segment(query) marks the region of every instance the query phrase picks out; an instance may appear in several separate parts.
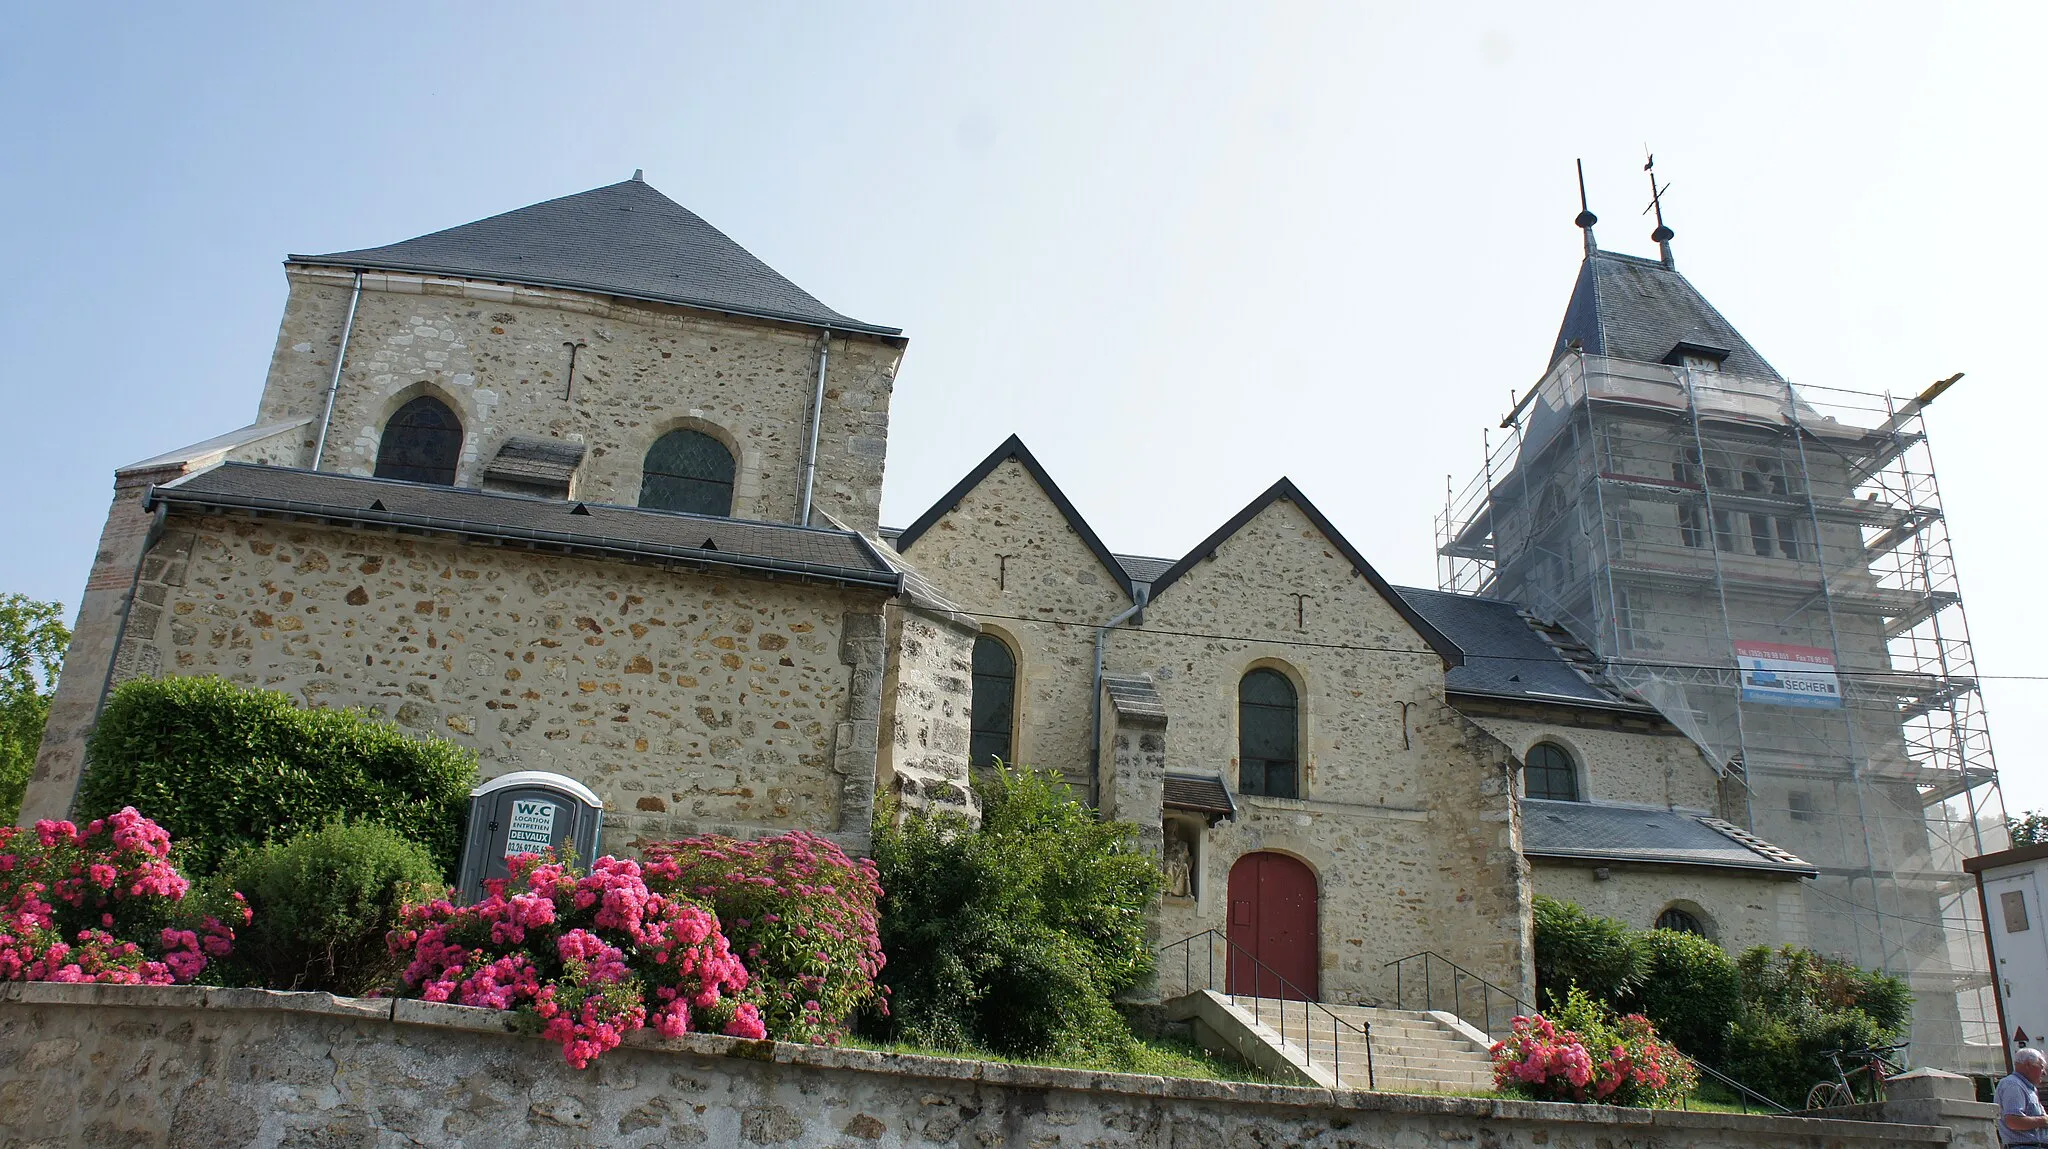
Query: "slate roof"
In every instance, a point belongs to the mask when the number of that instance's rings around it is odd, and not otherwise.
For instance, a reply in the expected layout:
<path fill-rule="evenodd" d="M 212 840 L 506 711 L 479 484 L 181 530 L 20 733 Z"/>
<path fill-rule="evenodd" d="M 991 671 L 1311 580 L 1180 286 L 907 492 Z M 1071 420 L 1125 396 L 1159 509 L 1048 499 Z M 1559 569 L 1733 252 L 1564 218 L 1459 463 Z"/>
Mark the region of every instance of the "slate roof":
<path fill-rule="evenodd" d="M 1576 341 L 1589 354 L 1648 363 L 1666 362 L 1678 343 L 1726 353 L 1721 367 L 1730 374 L 1782 378 L 1684 276 L 1658 261 L 1598 250 L 1584 259 L 1554 347 L 1552 364 Z"/>
<path fill-rule="evenodd" d="M 1172 568 L 1176 560 L 1156 557 L 1117 554 L 1113 556 L 1125 571 L 1133 583 L 1151 584 L 1167 571 Z"/>
<path fill-rule="evenodd" d="M 512 481 L 567 488 L 585 453 L 584 444 L 564 440 L 515 435 L 508 438 L 485 468 L 487 475 Z"/>
<path fill-rule="evenodd" d="M 1572 658 L 1517 604 L 1503 600 L 1410 587 L 1395 587 L 1401 598 L 1450 638 L 1465 655 L 1464 663 L 1445 672 L 1446 689 L 1460 693 L 1654 712 L 1650 707 L 1631 701 L 1606 682 L 1590 652 L 1583 663 Z"/>
<path fill-rule="evenodd" d="M 1234 819 L 1236 815 L 1236 809 L 1227 788 L 1219 777 L 1208 775 L 1177 774 L 1169 772 L 1164 775 L 1163 806 L 1168 809 L 1175 809 Z"/>
<path fill-rule="evenodd" d="M 1717 818 L 1679 811 L 1577 802 L 1530 799 L 1523 802 L 1523 854 L 1532 857 L 1630 863 L 1690 865 L 1769 872 L 1790 876 L 1815 877 L 1819 871 L 1805 860 Z"/>
<path fill-rule="evenodd" d="M 473 541 L 604 558 L 648 559 L 698 567 L 731 569 L 763 577 L 784 577 L 897 591 L 903 580 L 858 533 L 536 497 L 242 463 L 226 463 L 152 488 L 145 507 L 163 504 L 332 523 L 352 527 L 449 535 Z"/>
<path fill-rule="evenodd" d="M 1150 678 L 1143 676 L 1116 676 L 1105 674 L 1101 680 L 1112 707 L 1120 718 L 1140 723 L 1164 723 L 1168 717 L 1162 698 Z"/>
<path fill-rule="evenodd" d="M 543 202 L 389 245 L 326 254 L 288 256 L 288 263 L 439 274 L 595 292 L 848 331 L 894 336 L 901 330 L 856 321 L 825 306 L 692 212 L 636 178 Z"/>

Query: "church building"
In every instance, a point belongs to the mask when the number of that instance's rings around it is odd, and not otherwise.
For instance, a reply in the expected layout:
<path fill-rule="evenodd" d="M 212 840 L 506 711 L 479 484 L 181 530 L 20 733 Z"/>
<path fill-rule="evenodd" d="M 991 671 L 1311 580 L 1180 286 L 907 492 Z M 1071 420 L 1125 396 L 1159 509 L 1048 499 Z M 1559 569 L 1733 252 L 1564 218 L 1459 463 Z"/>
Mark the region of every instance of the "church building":
<path fill-rule="evenodd" d="M 1215 930 L 1252 958 L 1227 976 L 1284 978 L 1281 996 L 1394 1004 L 1402 960 L 1430 953 L 1515 998 L 1532 1000 L 1531 901 L 1542 892 L 1630 921 L 1697 931 L 1730 947 L 1807 941 L 1810 862 L 1756 834 L 1747 796 L 1692 716 L 1645 692 L 1564 601 L 1504 575 L 1443 589 L 1397 587 L 1285 476 L 1178 556 L 1126 555 L 1109 546 L 1022 441 L 1012 436 L 906 527 L 879 523 L 892 387 L 904 334 L 835 312 L 636 177 L 388 246 L 287 258 L 288 304 L 251 425 L 121 469 L 23 818 L 63 816 L 71 807 L 93 718 L 108 688 L 132 676 L 216 675 L 322 706 L 361 707 L 475 750 L 487 775 L 537 768 L 576 777 L 603 797 L 609 849 L 693 833 L 813 829 L 862 850 L 878 798 L 973 815 L 972 771 L 999 762 L 1057 771 L 1103 814 L 1133 822 L 1168 874 L 1156 924 L 1162 944 Z M 1446 548 L 1495 546 L 1467 527 Z M 1161 993 L 1181 990 L 1181 971 L 1161 969 Z"/>

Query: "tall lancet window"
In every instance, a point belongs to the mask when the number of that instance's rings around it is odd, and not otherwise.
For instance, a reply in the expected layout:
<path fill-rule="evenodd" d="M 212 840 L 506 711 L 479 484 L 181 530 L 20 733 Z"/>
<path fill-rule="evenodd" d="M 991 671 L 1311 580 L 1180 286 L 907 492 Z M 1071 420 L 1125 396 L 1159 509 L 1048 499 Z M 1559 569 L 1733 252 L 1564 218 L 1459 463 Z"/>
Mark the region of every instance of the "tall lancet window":
<path fill-rule="evenodd" d="M 720 516 L 731 515 L 735 469 L 734 457 L 720 441 L 696 430 L 680 429 L 664 434 L 646 454 L 639 507 Z"/>
<path fill-rule="evenodd" d="M 1283 674 L 1271 669 L 1262 668 L 1251 671 L 1240 681 L 1240 720 L 1239 793 L 1288 798 L 1299 797 L 1298 728 L 1298 704 L 1294 686 Z"/>
<path fill-rule="evenodd" d="M 374 473 L 375 477 L 450 486 L 454 484 L 463 441 L 463 426 L 458 416 L 445 404 L 431 396 L 420 396 L 403 405 L 386 423 L 380 442 Z"/>
<path fill-rule="evenodd" d="M 1013 754 L 1013 730 L 1015 714 L 1016 663 L 1014 654 L 1004 642 L 987 634 L 976 637 L 972 651 L 970 746 L 970 762 L 976 766 L 1015 765 Z"/>

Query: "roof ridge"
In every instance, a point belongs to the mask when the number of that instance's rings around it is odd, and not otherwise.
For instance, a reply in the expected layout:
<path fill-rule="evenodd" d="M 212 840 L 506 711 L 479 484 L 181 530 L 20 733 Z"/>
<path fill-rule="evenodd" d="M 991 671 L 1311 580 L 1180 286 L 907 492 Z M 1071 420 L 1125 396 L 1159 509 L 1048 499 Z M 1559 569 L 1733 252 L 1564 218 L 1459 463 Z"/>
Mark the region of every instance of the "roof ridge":
<path fill-rule="evenodd" d="M 1199 562 L 1244 528 L 1269 505 L 1282 500 L 1292 502 L 1390 606 L 1411 626 L 1450 668 L 1462 665 L 1466 656 L 1460 647 L 1401 596 L 1289 478 L 1284 475 L 1151 583 L 1150 601 L 1154 601 Z"/>
<path fill-rule="evenodd" d="M 904 553 L 1005 461 L 1015 458 L 1037 484 L 1107 572 L 1111 574 L 1129 600 L 1136 602 L 1134 581 L 1126 568 L 1106 546 L 1017 433 L 1012 433 L 987 456 L 898 535 L 893 544 L 899 553 Z"/>

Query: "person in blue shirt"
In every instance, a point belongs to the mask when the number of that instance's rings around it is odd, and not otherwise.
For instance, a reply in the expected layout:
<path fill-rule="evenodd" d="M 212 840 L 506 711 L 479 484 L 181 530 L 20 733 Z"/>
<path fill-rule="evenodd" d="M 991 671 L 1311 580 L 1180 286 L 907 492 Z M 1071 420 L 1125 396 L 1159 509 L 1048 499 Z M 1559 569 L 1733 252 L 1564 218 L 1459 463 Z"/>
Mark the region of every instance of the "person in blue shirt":
<path fill-rule="evenodd" d="M 1994 1099 L 1999 1108 L 1998 1131 L 2001 1145 L 2048 1145 L 2048 1136 L 2041 1131 L 2048 1126 L 2048 1119 L 2039 1096 L 2038 1087 L 2048 1069 L 2048 1056 L 2036 1048 L 2022 1048 L 2014 1057 L 2014 1072 L 1997 1083 Z"/>

